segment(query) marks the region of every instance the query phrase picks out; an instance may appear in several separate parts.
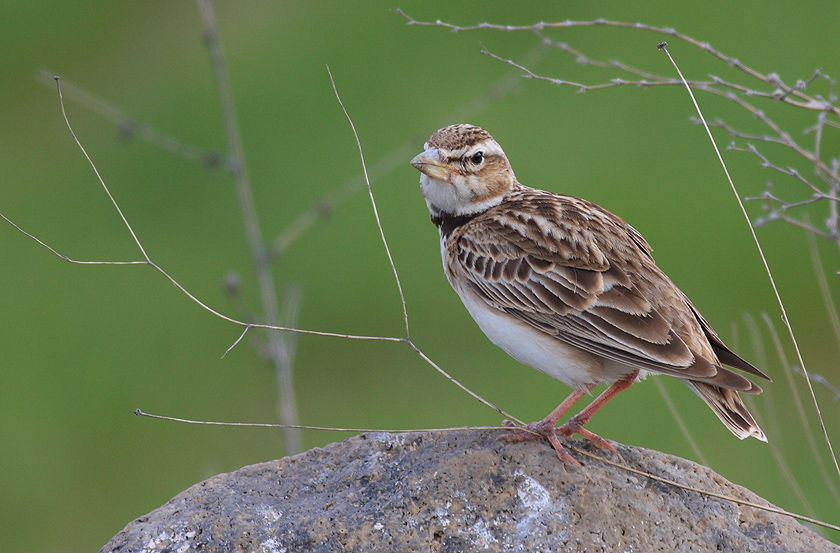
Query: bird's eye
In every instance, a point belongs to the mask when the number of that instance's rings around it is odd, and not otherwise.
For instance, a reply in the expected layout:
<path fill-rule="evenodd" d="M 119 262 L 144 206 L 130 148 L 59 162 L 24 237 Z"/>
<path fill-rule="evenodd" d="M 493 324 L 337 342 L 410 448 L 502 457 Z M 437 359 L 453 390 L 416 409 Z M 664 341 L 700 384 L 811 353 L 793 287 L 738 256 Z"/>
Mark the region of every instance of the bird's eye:
<path fill-rule="evenodd" d="M 474 165 L 478 165 L 482 163 L 483 159 L 483 152 L 479 151 L 477 152 L 471 156 L 470 160 Z"/>

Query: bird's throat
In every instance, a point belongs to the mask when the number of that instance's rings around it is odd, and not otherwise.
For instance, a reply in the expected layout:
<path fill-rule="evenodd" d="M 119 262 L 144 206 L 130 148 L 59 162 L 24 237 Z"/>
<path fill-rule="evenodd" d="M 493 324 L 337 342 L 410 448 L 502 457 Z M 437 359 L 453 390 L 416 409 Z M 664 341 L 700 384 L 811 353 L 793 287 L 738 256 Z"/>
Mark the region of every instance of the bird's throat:
<path fill-rule="evenodd" d="M 436 215 L 431 215 L 431 220 L 439 229 L 442 237 L 445 237 L 449 235 L 460 227 L 468 223 L 481 214 L 479 212 L 475 213 L 460 215 L 456 215 L 443 212 Z"/>

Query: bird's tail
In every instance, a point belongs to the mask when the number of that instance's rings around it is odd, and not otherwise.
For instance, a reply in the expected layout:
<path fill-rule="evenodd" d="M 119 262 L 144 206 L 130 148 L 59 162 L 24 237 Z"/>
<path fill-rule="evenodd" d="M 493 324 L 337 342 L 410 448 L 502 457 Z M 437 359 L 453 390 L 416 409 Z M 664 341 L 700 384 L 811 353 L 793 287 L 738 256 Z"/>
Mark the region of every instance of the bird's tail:
<path fill-rule="evenodd" d="M 687 385 L 709 406 L 728 429 L 741 440 L 751 436 L 767 443 L 766 437 L 749 412 L 736 391 L 700 382 L 684 380 Z"/>

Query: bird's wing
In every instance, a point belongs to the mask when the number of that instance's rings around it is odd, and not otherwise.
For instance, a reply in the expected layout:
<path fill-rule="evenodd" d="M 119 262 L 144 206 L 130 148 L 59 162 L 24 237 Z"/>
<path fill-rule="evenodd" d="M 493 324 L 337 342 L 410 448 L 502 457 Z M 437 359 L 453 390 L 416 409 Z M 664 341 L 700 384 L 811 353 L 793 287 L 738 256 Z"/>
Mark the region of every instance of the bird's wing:
<path fill-rule="evenodd" d="M 749 380 L 720 366 L 691 308 L 675 285 L 653 264 L 649 247 L 640 234 L 616 216 L 583 200 L 551 195 L 550 200 L 509 202 L 504 210 L 489 210 L 460 229 L 454 236 L 453 260 L 473 291 L 489 305 L 571 345 L 601 356 L 636 367 L 740 391 L 756 393 L 761 389 Z M 597 226 L 599 233 L 586 230 Z"/>

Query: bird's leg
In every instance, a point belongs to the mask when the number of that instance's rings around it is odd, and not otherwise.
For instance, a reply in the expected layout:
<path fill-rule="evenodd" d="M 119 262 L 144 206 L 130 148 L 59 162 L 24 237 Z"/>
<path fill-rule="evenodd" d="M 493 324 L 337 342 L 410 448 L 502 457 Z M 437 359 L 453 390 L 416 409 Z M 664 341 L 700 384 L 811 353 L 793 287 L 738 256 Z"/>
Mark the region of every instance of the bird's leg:
<path fill-rule="evenodd" d="M 605 447 L 614 453 L 620 458 L 620 456 L 613 446 L 599 436 L 583 428 L 595 412 L 620 392 L 630 387 L 635 381 L 639 373 L 637 369 L 615 382 L 602 393 L 585 408 L 577 414 L 572 417 L 555 431 L 569 438 L 576 433 L 590 440 L 596 447 L 601 448 Z"/>
<path fill-rule="evenodd" d="M 560 461 L 568 461 L 580 467 L 579 463 L 571 457 L 559 441 L 555 433 L 555 426 L 559 420 L 579 399 L 596 385 L 592 384 L 583 388 L 574 390 L 561 404 L 542 420 L 518 427 L 508 420 L 504 421 L 505 426 L 511 427 L 511 431 L 504 437 L 510 441 L 519 441 L 539 436 L 546 438 L 552 445 Z"/>

